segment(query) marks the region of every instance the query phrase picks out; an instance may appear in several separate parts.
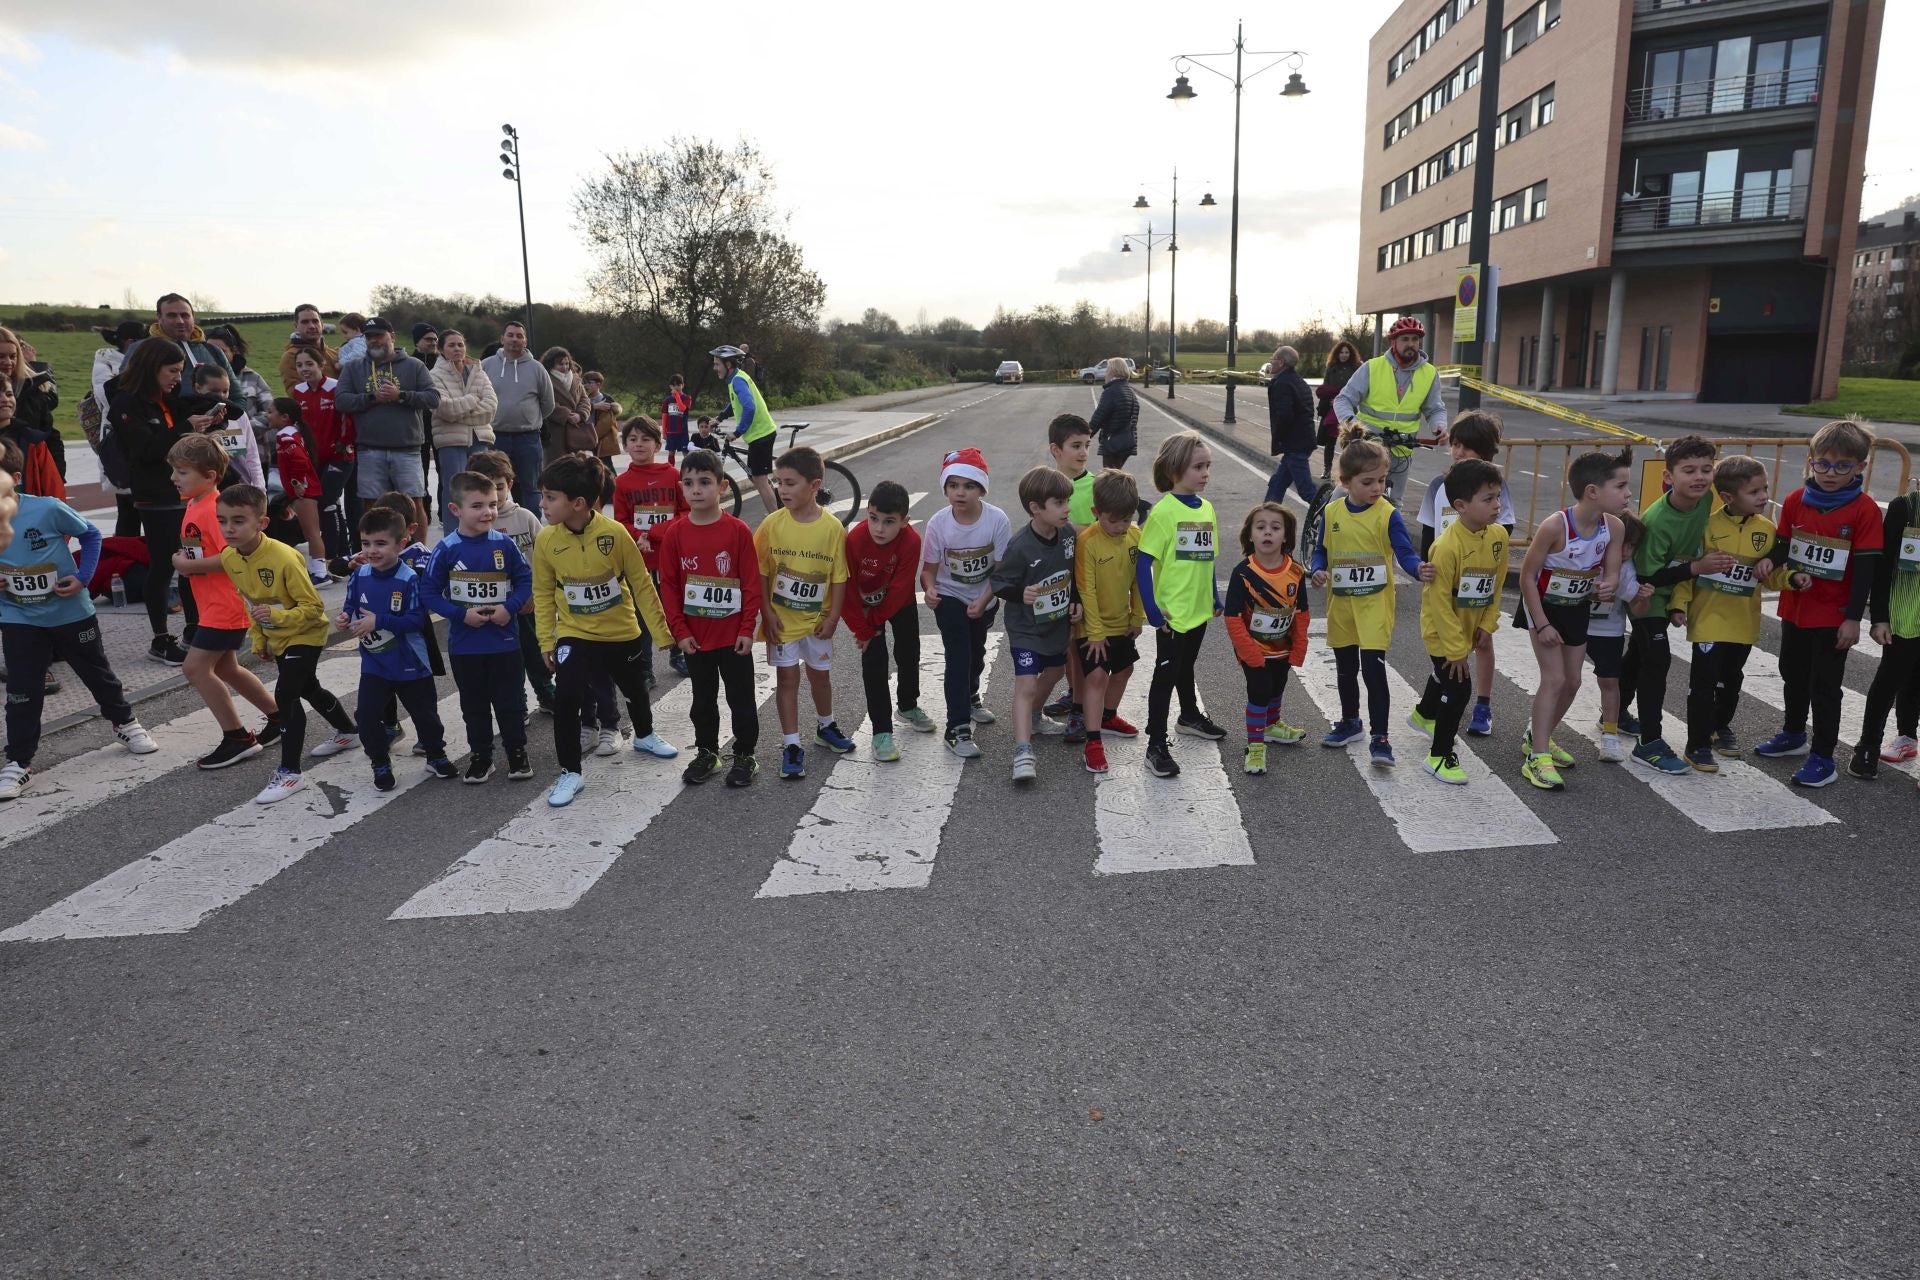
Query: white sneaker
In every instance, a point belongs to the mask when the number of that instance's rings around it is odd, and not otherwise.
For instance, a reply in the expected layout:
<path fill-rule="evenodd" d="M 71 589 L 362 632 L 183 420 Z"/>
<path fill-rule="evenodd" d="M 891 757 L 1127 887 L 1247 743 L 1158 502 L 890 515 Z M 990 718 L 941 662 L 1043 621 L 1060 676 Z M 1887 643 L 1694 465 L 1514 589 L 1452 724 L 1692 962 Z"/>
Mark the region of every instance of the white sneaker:
<path fill-rule="evenodd" d="M 18 798 L 29 784 L 32 774 L 31 768 L 8 760 L 0 770 L 0 801 L 10 801 Z"/>
<path fill-rule="evenodd" d="M 1032 723 L 1032 733 L 1036 735 L 1057 736 L 1064 735 L 1066 728 L 1065 722 L 1051 719 L 1042 714 L 1041 710 L 1037 709 L 1033 712 Z"/>
<path fill-rule="evenodd" d="M 138 755 L 151 754 L 159 749 L 147 730 L 136 720 L 131 720 L 122 725 L 116 726 L 114 730 L 116 738 L 132 753 Z"/>
<path fill-rule="evenodd" d="M 315 758 L 327 758 L 359 747 L 360 743 L 357 734 L 349 733 L 337 733 L 318 742 L 312 749 L 310 755 Z"/>
<path fill-rule="evenodd" d="M 310 579 L 316 579 L 323 584 L 331 581 L 331 575 L 326 560 L 309 557 L 307 563 Z"/>
<path fill-rule="evenodd" d="M 598 730 L 597 743 L 592 750 L 594 755 L 602 757 L 612 757 L 620 750 L 620 736 L 613 729 L 603 729 Z"/>
<path fill-rule="evenodd" d="M 303 775 L 283 768 L 278 768 L 265 787 L 255 796 L 255 802 L 262 805 L 271 805 L 290 796 L 305 786 Z"/>
<path fill-rule="evenodd" d="M 1613 733 L 1602 733 L 1600 759 L 1606 762 L 1625 762 L 1629 753 L 1620 735 Z"/>

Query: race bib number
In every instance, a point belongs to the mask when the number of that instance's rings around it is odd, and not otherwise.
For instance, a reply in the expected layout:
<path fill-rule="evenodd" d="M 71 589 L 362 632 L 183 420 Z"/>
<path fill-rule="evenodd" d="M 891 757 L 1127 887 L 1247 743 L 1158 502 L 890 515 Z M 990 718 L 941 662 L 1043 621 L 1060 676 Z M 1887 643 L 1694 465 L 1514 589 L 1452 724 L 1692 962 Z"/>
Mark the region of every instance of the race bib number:
<path fill-rule="evenodd" d="M 622 595 L 617 578 L 611 574 L 602 579 L 592 581 L 568 580 L 563 583 L 564 595 L 569 611 L 576 614 L 594 614 L 607 610 L 620 602 Z"/>
<path fill-rule="evenodd" d="M 397 633 L 380 629 L 376 629 L 361 638 L 361 645 L 366 651 L 377 653 L 392 649 L 398 640 Z"/>
<path fill-rule="evenodd" d="M 1457 608 L 1468 609 L 1484 608 L 1493 601 L 1497 575 L 1491 571 L 1467 571 L 1462 573 L 1456 587 L 1455 604 Z"/>
<path fill-rule="evenodd" d="M 806 613 L 820 613 L 824 610 L 827 591 L 826 574 L 807 574 L 784 567 L 777 572 L 774 584 L 775 603 L 795 612 Z"/>
<path fill-rule="evenodd" d="M 862 605 L 868 609 L 877 608 L 885 600 L 887 592 L 883 589 L 861 594 Z"/>
<path fill-rule="evenodd" d="M 639 508 L 634 511 L 634 523 L 637 528 L 649 530 L 656 526 L 665 524 L 672 520 L 674 513 L 671 508 Z"/>
<path fill-rule="evenodd" d="M 1591 600 L 1597 577 L 1597 569 L 1578 570 L 1564 569 L 1554 569 L 1549 571 L 1541 593 L 1545 604 L 1563 606 L 1578 606 L 1587 604 Z"/>
<path fill-rule="evenodd" d="M 1295 612 L 1289 610 L 1281 612 L 1255 610 L 1249 613 L 1246 626 L 1249 633 L 1260 640 L 1279 641 L 1289 637 Z"/>
<path fill-rule="evenodd" d="M 1048 623 L 1065 619 L 1069 613 L 1071 602 L 1071 576 L 1065 571 L 1060 571 L 1039 582 L 1040 591 L 1032 605 L 1035 623 Z"/>
<path fill-rule="evenodd" d="M 196 536 L 194 537 L 183 537 L 180 544 L 180 550 L 190 560 L 199 560 L 204 558 L 203 542 Z"/>
<path fill-rule="evenodd" d="M 1701 575 L 1697 580 L 1701 587 L 1736 596 L 1752 596 L 1758 587 L 1753 564 L 1736 563 L 1723 573 Z"/>
<path fill-rule="evenodd" d="M 1436 535 L 1444 532 L 1460 521 L 1460 513 L 1448 504 L 1440 508 L 1438 512 L 1438 527 L 1436 531 Z"/>
<path fill-rule="evenodd" d="M 1789 564 L 1816 579 L 1838 582 L 1846 576 L 1851 550 L 1849 542 L 1806 533 L 1796 533 L 1791 537 L 1789 545 Z"/>
<path fill-rule="evenodd" d="M 510 582 L 508 575 L 501 573 L 454 570 L 450 572 L 447 596 L 451 602 L 469 607 L 503 604 L 509 592 Z"/>
<path fill-rule="evenodd" d="M 49 563 L 6 568 L 0 578 L 0 586 L 16 605 L 33 605 L 42 603 L 51 598 L 53 585 L 58 576 L 57 566 Z"/>
<path fill-rule="evenodd" d="M 1898 571 L 1906 573 L 1920 572 L 1920 528 L 1909 527 L 1902 532 L 1898 552 Z"/>
<path fill-rule="evenodd" d="M 1215 557 L 1215 526 L 1208 522 L 1181 522 L 1176 525 L 1176 532 L 1174 556 L 1176 560 L 1203 562 L 1211 562 Z"/>
<path fill-rule="evenodd" d="M 248 452 L 248 429 L 238 426 L 223 426 L 208 433 L 231 458 Z"/>
<path fill-rule="evenodd" d="M 687 615 L 705 618 L 722 618 L 739 614 L 741 607 L 741 586 L 738 578 L 689 575 L 684 584 L 683 609 Z"/>
<path fill-rule="evenodd" d="M 1335 558 L 1330 567 L 1330 585 L 1334 596 L 1354 597 L 1365 596 L 1383 592 L 1389 585 L 1388 567 L 1384 555 L 1356 555 Z"/>
<path fill-rule="evenodd" d="M 986 581 L 993 564 L 992 547 L 949 549 L 946 554 L 945 562 L 949 575 L 958 583 L 966 585 L 978 585 Z"/>

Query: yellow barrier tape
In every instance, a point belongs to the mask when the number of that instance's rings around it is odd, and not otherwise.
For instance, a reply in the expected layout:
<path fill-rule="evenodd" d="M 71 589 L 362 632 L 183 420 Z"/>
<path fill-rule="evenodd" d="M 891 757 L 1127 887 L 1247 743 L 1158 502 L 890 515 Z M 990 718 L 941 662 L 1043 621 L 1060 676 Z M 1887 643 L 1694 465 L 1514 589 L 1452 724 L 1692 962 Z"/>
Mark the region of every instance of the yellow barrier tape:
<path fill-rule="evenodd" d="M 1628 439 L 1638 443 L 1660 445 L 1661 441 L 1545 399 L 1461 374 L 1459 380 L 1462 386 L 1471 387 L 1482 393 L 1537 413 L 1602 433 Z"/>

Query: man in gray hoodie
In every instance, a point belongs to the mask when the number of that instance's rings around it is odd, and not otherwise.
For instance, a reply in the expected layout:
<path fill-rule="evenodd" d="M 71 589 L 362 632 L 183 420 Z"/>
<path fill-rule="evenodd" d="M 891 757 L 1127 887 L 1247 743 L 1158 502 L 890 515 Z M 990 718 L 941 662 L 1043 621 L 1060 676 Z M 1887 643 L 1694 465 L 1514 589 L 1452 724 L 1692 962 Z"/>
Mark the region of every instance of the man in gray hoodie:
<path fill-rule="evenodd" d="M 509 321 L 503 329 L 500 351 L 480 363 L 496 392 L 497 406 L 493 422 L 497 449 L 506 454 L 513 467 L 515 504 L 537 511 L 539 507 L 538 475 L 543 465 L 542 426 L 555 404 L 555 393 L 547 370 L 528 353 L 526 330 L 518 321 Z"/>
<path fill-rule="evenodd" d="M 354 417 L 356 437 L 357 494 L 365 503 L 393 490 L 414 497 L 423 529 L 427 525 L 425 476 L 419 451 L 424 440 L 421 411 L 437 408 L 440 394 L 432 388 L 427 368 L 421 361 L 398 352 L 390 324 L 381 317 L 369 318 L 362 332 L 366 342 L 365 355 L 342 361 L 335 399 L 337 410 Z"/>

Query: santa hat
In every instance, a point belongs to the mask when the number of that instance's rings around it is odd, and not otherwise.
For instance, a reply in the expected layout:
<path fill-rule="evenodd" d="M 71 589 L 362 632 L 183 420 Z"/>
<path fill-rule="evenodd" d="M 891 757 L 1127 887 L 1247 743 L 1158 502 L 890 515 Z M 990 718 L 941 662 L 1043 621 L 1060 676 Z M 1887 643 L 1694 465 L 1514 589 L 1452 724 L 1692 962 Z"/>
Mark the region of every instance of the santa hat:
<path fill-rule="evenodd" d="M 989 479 L 987 463 L 982 453 L 974 448 L 966 448 L 947 453 L 944 457 L 941 481 L 943 488 L 948 479 L 955 478 L 972 481 L 978 484 L 985 493 L 989 488 Z"/>

